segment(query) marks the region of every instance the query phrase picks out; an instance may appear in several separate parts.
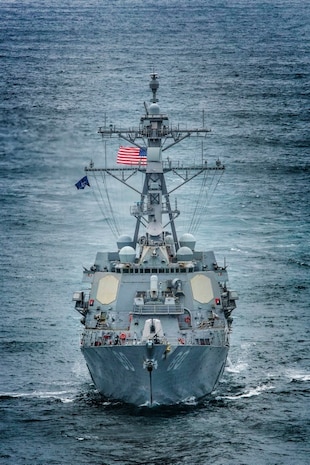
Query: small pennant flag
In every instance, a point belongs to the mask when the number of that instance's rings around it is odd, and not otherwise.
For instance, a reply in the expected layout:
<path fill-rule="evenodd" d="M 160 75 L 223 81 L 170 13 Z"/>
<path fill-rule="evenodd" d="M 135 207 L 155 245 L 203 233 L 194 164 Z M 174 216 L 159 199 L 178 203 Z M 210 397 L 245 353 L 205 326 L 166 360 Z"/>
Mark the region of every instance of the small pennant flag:
<path fill-rule="evenodd" d="M 79 180 L 75 185 L 79 191 L 79 189 L 83 189 L 86 187 L 84 186 L 89 186 L 90 188 L 90 186 L 87 176 L 85 176 Z"/>
<path fill-rule="evenodd" d="M 127 147 L 121 146 L 118 151 L 117 156 L 117 163 L 119 164 L 136 165 L 146 165 L 147 163 L 147 149 L 145 148 L 133 147 Z"/>

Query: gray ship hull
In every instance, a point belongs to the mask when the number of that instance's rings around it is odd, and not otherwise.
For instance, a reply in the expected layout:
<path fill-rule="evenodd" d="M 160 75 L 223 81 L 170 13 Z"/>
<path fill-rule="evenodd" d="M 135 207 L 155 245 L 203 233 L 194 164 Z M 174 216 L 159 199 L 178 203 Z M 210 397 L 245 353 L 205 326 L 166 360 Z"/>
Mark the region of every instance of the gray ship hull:
<path fill-rule="evenodd" d="M 165 345 L 157 345 L 150 350 L 145 346 L 82 347 L 82 351 L 92 378 L 98 390 L 107 398 L 120 400 L 138 406 L 149 405 L 168 405 L 191 401 L 198 401 L 205 397 L 213 391 L 224 369 L 228 351 L 228 347 L 197 346 L 179 346 L 171 347 L 171 351 L 167 354 Z"/>

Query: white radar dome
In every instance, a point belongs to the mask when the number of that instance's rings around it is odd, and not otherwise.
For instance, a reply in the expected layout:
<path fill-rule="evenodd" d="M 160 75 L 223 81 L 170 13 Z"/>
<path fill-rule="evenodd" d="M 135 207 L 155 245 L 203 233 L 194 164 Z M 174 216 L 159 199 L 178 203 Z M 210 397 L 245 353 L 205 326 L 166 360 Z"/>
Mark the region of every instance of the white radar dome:
<path fill-rule="evenodd" d="M 130 246 L 126 246 L 122 248 L 119 253 L 120 262 L 124 264 L 128 263 L 132 263 L 135 261 L 136 253 L 134 248 Z"/>
<path fill-rule="evenodd" d="M 193 258 L 193 253 L 191 249 L 189 247 L 183 246 L 177 252 L 177 260 L 181 262 L 191 261 Z"/>
<path fill-rule="evenodd" d="M 184 233 L 180 238 L 180 243 L 181 247 L 186 246 L 184 247 L 189 247 L 192 251 L 195 249 L 196 241 L 195 237 L 192 234 L 188 233 Z"/>
<path fill-rule="evenodd" d="M 151 114 L 156 115 L 160 113 L 159 105 L 156 103 L 152 103 L 149 107 L 148 110 L 150 115 Z"/>
<path fill-rule="evenodd" d="M 121 235 L 117 240 L 117 245 L 118 249 L 122 249 L 120 248 L 127 246 L 131 246 L 132 244 L 132 238 L 128 235 Z"/>

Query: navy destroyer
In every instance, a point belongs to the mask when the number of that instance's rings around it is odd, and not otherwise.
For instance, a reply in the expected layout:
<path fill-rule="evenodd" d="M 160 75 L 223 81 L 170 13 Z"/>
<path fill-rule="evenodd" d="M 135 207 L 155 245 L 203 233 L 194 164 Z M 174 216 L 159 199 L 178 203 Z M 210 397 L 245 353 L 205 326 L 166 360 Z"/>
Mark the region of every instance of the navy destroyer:
<path fill-rule="evenodd" d="M 112 125 L 99 128 L 99 133 L 105 138 L 118 137 L 130 143 L 129 147 L 120 146 L 117 161 L 118 165 L 95 168 L 93 163 L 85 168 L 86 174 L 78 184 L 78 189 L 92 184 L 91 176 L 102 173 L 137 193 L 138 199 L 129 210 L 135 221 L 135 227 L 132 235 L 121 235 L 114 250 L 98 252 L 93 266 L 84 270 L 84 281 L 90 283 L 88 288 L 74 293 L 75 309 L 83 315 L 81 321 L 84 326 L 81 341 L 81 349 L 94 384 L 103 396 L 138 406 L 168 405 L 191 402 L 199 402 L 214 390 L 224 370 L 228 353 L 232 319 L 231 314 L 236 307 L 237 293 L 227 288 L 228 277 L 226 263 L 222 267 L 218 264 L 212 251 L 197 250 L 195 236 L 189 230 L 178 234 L 175 220 L 180 214 L 177 203 L 172 205 L 170 193 L 199 176 L 205 177 L 211 173 L 212 177 L 223 174 L 224 165 L 218 159 L 212 167 L 202 157 L 199 163 L 184 164 L 163 156 L 165 151 L 191 136 L 204 136 L 210 131 L 204 127 L 189 129 L 171 126 L 166 114 L 161 112 L 158 102 L 157 93 L 159 85 L 158 76 L 153 72 L 150 83 L 152 97 L 149 104 L 144 103 L 145 111 L 136 129 L 121 129 Z M 140 190 L 132 179 L 135 174 L 143 175 L 143 183 Z M 178 182 L 170 184 L 171 176 L 176 176 Z"/>

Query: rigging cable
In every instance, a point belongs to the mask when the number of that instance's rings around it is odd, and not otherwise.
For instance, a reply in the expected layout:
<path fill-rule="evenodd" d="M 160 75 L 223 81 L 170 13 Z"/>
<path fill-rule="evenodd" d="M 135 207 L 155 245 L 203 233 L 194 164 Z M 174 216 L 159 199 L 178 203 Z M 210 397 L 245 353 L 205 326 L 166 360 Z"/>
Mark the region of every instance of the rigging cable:
<path fill-rule="evenodd" d="M 196 227 L 196 231 L 200 228 L 202 220 L 205 216 L 207 210 L 211 202 L 218 185 L 223 174 L 223 171 L 222 171 L 216 183 L 216 176 L 218 176 L 218 175 L 215 171 L 214 174 L 209 191 L 208 196 L 204 205 L 203 206 L 202 210 L 202 214 L 197 223 Z M 215 186 L 214 184 L 215 182 Z"/>
<path fill-rule="evenodd" d="M 207 209 L 210 204 L 214 194 L 220 181 L 224 171 L 221 171 L 220 175 L 216 183 L 215 181 L 216 177 L 219 174 L 215 171 L 211 180 L 210 184 L 209 189 L 206 188 L 207 184 L 207 175 L 204 175 L 201 185 L 198 202 L 196 203 L 189 229 L 190 233 L 195 233 L 199 228 L 201 224 L 202 220 L 205 216 Z"/>
<path fill-rule="evenodd" d="M 120 235 L 118 226 L 112 207 L 110 199 L 105 180 L 105 177 L 102 173 L 102 182 L 105 187 L 106 196 L 103 196 L 102 190 L 99 183 L 98 179 L 95 173 L 93 173 L 94 178 L 96 183 L 100 199 L 98 197 L 94 188 L 93 193 L 96 201 L 99 207 L 103 217 L 105 219 L 110 230 L 116 239 Z M 104 210 L 103 205 L 105 208 Z"/>
<path fill-rule="evenodd" d="M 102 175 L 102 180 L 103 184 L 105 187 L 105 192 L 109 211 L 111 216 L 111 220 L 110 221 L 113 226 L 114 230 L 118 237 L 120 234 L 120 229 L 119 224 L 117 218 L 115 214 L 115 210 L 112 206 L 112 204 L 109 193 L 108 186 L 107 176 L 105 172 L 103 172 Z"/>
<path fill-rule="evenodd" d="M 195 203 L 195 207 L 193 211 L 191 221 L 189 227 L 189 232 L 195 232 L 197 229 L 196 224 L 197 224 L 199 220 L 199 216 L 197 215 L 201 215 L 202 207 L 204 203 L 206 197 L 205 192 L 208 196 L 208 189 L 206 189 L 207 181 L 207 174 L 208 173 L 204 172 L 201 183 L 197 202 Z"/>

